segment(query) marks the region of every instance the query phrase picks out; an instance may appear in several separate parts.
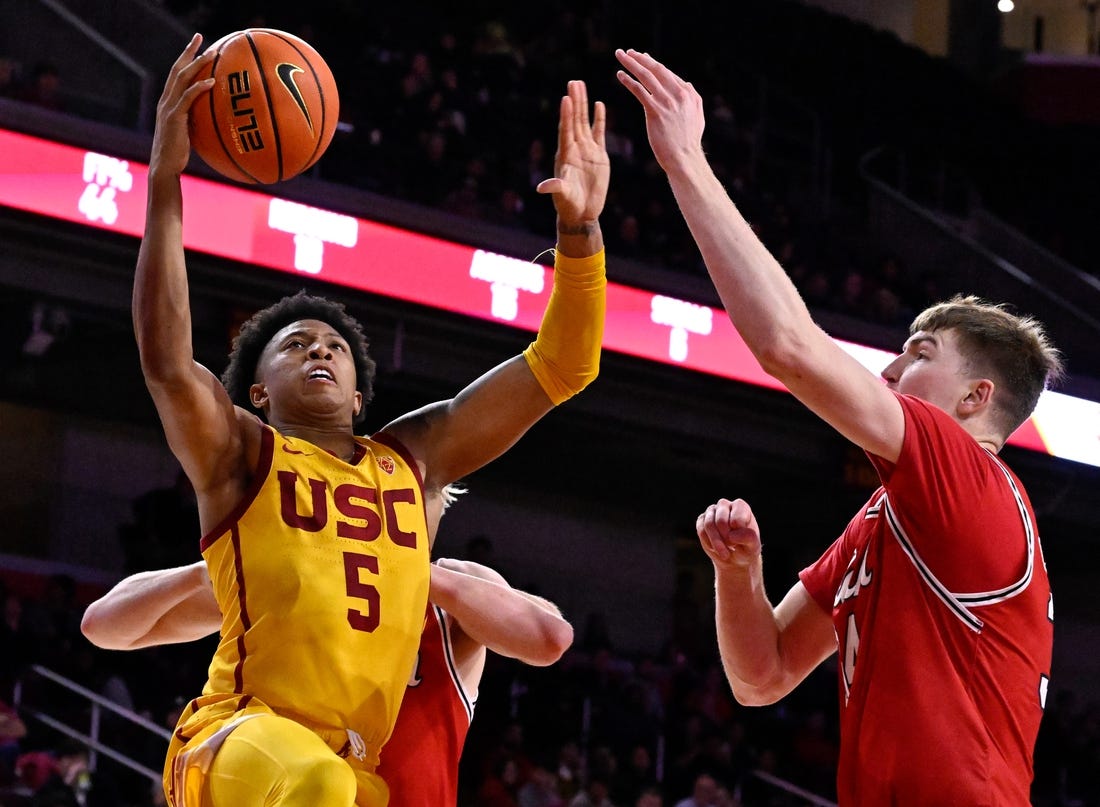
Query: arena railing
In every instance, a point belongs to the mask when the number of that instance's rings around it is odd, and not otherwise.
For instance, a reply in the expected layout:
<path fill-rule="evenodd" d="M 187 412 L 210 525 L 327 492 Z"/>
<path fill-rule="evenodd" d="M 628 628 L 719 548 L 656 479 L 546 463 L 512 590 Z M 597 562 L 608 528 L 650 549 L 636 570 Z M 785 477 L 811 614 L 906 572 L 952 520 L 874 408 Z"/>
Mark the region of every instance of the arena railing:
<path fill-rule="evenodd" d="M 162 772 L 150 768 L 105 743 L 101 737 L 105 710 L 115 716 L 154 735 L 165 742 L 165 749 L 172 735 L 169 730 L 37 663 L 29 668 L 30 675 L 47 681 L 86 701 L 90 705 L 89 727 L 86 733 L 68 724 L 64 719 L 46 713 L 35 704 L 27 703 L 26 681 L 21 679 L 16 682 L 13 694 L 13 705 L 22 716 L 33 719 L 68 737 L 86 745 L 89 750 L 88 766 L 91 771 L 96 771 L 98 755 L 102 755 L 128 768 L 155 783 L 161 783 Z"/>
<path fill-rule="evenodd" d="M 836 803 L 814 794 L 781 778 L 762 770 L 751 770 L 750 774 L 770 785 L 798 799 L 816 807 L 837 807 Z"/>
<path fill-rule="evenodd" d="M 16 682 L 13 695 L 13 705 L 21 715 L 34 719 L 60 733 L 89 747 L 89 769 L 94 772 L 98 761 L 97 756 L 101 754 L 143 776 L 155 784 L 161 783 L 161 772 L 153 770 L 105 743 L 100 737 L 104 710 L 152 734 L 167 743 L 172 738 L 169 730 L 43 666 L 35 664 L 28 668 L 31 676 L 46 680 L 85 700 L 90 706 L 89 727 L 86 733 L 68 724 L 65 720 L 46 713 L 26 700 L 24 679 Z M 786 780 L 762 770 L 751 770 L 750 774 L 776 789 L 813 807 L 838 807 L 835 803 L 808 791 Z"/>
<path fill-rule="evenodd" d="M 760 780 L 777 791 L 781 791 L 795 800 L 785 799 L 781 802 L 769 801 L 770 804 L 781 804 L 785 807 L 807 804 L 816 807 L 837 807 L 836 803 L 801 787 L 787 780 L 761 769 L 749 769 L 746 774 Z M 581 731 L 581 748 L 587 752 L 593 717 L 592 699 L 587 697 L 583 700 Z M 664 735 L 657 736 L 655 764 L 656 779 L 660 783 L 665 782 L 665 762 L 667 750 L 667 742 Z M 742 782 L 735 790 L 739 791 L 743 786 Z M 517 705 L 513 701 L 513 709 Z"/>
<path fill-rule="evenodd" d="M 993 230 L 991 218 L 976 219 L 974 203 L 963 203 L 944 209 L 917 200 L 909 185 L 919 182 L 911 166 L 906 170 L 906 155 L 880 146 L 862 157 L 859 170 L 868 190 L 868 223 L 872 235 L 895 252 L 906 263 L 910 281 L 932 284 L 929 293 L 942 300 L 956 293 L 971 294 L 1013 305 L 1018 311 L 1036 316 L 1045 324 L 1059 348 L 1077 359 L 1071 369 L 1076 383 L 1087 384 L 1090 379 L 1100 379 L 1100 367 L 1085 366 L 1100 336 L 1100 294 L 1097 289 L 1079 281 L 1070 289 L 1066 272 L 1054 273 L 1054 262 L 1022 261 L 1020 249 L 1011 250 L 1005 235 L 1010 226 L 1001 222 L 996 239 L 981 236 Z M 1021 235 L 1014 241 L 1017 247 L 1027 239 Z M 1079 390 L 1091 398 L 1096 390 Z M 924 165 L 922 174 L 932 169 Z M 955 184 L 966 181 L 956 177 Z"/>
<path fill-rule="evenodd" d="M 35 68 L 47 61 L 56 68 L 59 80 L 58 98 L 68 112 L 80 117 L 133 128 L 145 132 L 151 131 L 156 99 L 152 73 L 123 49 L 59 0 L 36 0 L 36 2 L 0 4 L 0 30 L 34 32 L 29 36 L 0 37 L 0 46 L 4 55 L 20 63 L 26 78 L 30 78 Z"/>

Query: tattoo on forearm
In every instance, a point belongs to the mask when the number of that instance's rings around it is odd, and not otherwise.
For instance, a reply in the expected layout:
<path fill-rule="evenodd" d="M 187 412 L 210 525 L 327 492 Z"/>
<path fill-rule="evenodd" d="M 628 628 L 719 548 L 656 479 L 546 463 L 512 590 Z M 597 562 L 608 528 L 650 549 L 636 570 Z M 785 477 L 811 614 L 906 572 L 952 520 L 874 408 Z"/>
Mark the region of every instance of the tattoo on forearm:
<path fill-rule="evenodd" d="M 595 222 L 582 222 L 575 224 L 559 224 L 557 230 L 560 235 L 580 235 L 587 236 L 593 234 L 598 224 Z"/>

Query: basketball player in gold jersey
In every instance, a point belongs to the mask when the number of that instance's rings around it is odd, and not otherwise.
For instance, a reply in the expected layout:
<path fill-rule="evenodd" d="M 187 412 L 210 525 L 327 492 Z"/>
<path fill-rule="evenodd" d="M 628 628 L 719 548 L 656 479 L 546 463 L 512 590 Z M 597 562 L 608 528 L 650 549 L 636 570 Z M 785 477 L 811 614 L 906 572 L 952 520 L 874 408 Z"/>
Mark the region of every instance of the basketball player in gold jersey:
<path fill-rule="evenodd" d="M 165 788 L 172 807 L 278 805 L 383 807 L 387 788 L 375 771 L 379 750 L 392 730 L 423 625 L 429 582 L 429 545 L 427 515 L 447 486 L 500 455 L 545 413 L 585 387 L 597 374 L 605 304 L 603 241 L 598 223 L 609 179 L 604 106 L 597 102 L 591 123 L 584 83 L 572 81 L 561 103 L 555 175 L 538 186 L 553 197 L 559 223 L 553 290 L 537 339 L 520 355 L 491 370 L 454 397 L 400 417 L 369 439 L 354 434 L 371 394 L 372 367 L 360 327 L 338 304 L 306 295 L 292 296 L 259 313 L 242 327 L 222 384 L 193 358 L 187 276 L 182 238 L 183 200 L 180 178 L 190 156 L 188 110 L 212 85 L 194 79 L 210 60 L 197 34 L 173 65 L 159 103 L 149 171 L 147 219 L 135 276 L 133 318 L 143 371 L 169 443 L 196 491 L 203 537 L 201 547 L 222 617 L 221 637 L 203 694 L 188 705 L 176 729 L 166 764 Z"/>

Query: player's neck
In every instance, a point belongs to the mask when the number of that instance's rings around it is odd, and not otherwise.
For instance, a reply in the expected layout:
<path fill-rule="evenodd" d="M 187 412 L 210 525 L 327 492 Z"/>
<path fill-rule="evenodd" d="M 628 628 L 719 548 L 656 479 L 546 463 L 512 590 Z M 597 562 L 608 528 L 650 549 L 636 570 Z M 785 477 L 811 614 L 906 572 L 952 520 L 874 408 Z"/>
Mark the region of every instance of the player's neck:
<path fill-rule="evenodd" d="M 981 446 L 992 453 L 997 454 L 1001 449 L 1005 441 L 1003 436 L 991 425 L 989 417 L 976 417 L 960 419 L 956 416 L 956 420 L 969 435 Z"/>
<path fill-rule="evenodd" d="M 357 445 L 353 431 L 349 427 L 329 428 L 307 427 L 296 425 L 285 424 L 277 428 L 281 434 L 308 442 L 347 462 L 351 461 L 355 457 Z"/>

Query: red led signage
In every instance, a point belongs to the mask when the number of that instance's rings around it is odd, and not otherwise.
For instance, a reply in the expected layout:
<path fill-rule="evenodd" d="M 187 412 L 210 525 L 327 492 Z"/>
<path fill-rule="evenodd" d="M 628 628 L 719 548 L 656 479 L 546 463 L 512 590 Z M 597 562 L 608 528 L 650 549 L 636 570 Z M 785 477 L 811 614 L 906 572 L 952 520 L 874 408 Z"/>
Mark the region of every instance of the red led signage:
<path fill-rule="evenodd" d="M 533 331 L 537 330 L 552 284 L 552 269 L 528 260 L 485 252 L 471 247 L 251 190 L 186 175 L 182 181 L 186 204 L 184 247 L 276 271 L 310 276 L 339 285 Z M 138 237 L 143 232 L 148 169 L 145 165 L 0 129 L 0 205 Z M 609 350 L 777 390 L 783 387 L 762 371 L 722 310 L 610 282 L 604 345 Z M 1014 444 L 1100 466 L 1100 404 L 1048 392 L 1035 416 L 1011 440 Z M 841 342 L 852 355 L 876 372 L 893 357 L 888 353 Z"/>

